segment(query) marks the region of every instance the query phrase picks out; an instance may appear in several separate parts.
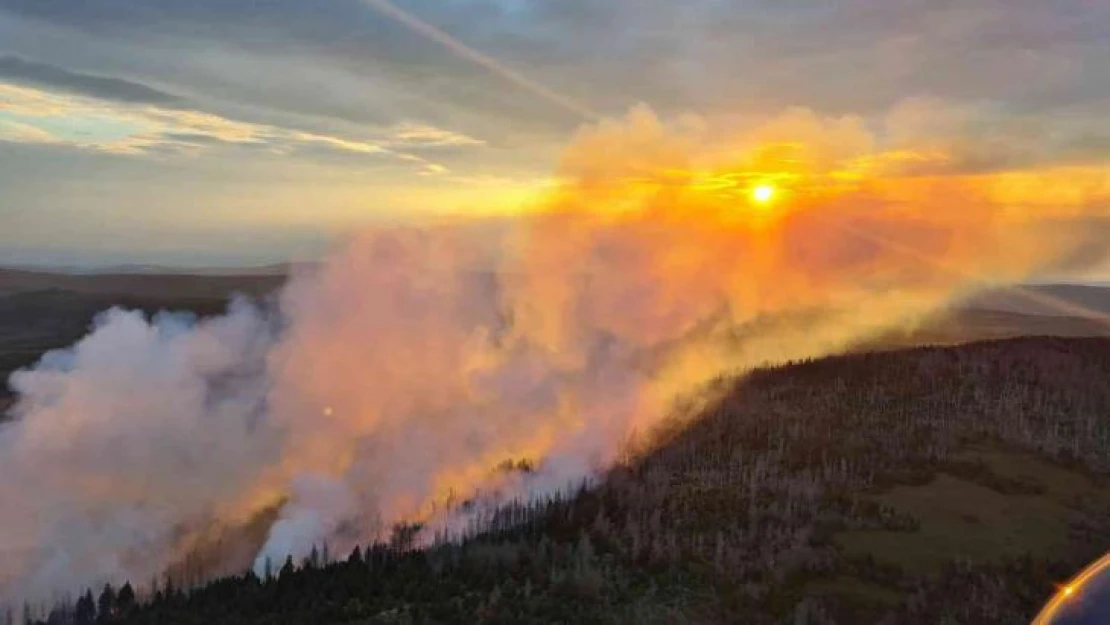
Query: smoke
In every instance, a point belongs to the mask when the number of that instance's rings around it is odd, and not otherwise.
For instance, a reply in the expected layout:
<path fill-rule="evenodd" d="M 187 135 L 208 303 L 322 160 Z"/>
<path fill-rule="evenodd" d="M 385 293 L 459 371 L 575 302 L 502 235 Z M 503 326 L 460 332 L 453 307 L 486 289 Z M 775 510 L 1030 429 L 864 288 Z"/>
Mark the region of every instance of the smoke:
<path fill-rule="evenodd" d="M 0 597 L 19 598 L 73 590 L 104 580 L 148 580 L 228 534 L 250 543 L 257 568 L 327 541 L 335 551 L 386 536 L 396 522 L 430 521 L 438 528 L 452 527 L 451 505 L 484 492 L 526 497 L 552 492 L 611 464 L 632 441 L 668 419 L 680 399 L 697 400 L 710 381 L 757 365 L 830 353 L 917 320 L 976 287 L 1024 280 L 1044 269 L 1096 258 L 1110 185 L 1102 165 L 1036 166 L 983 171 L 1001 141 L 969 149 L 965 136 L 943 136 L 954 115 L 918 102 L 895 110 L 877 131 L 859 118 L 826 118 L 798 109 L 736 133 L 691 118 L 667 125 L 645 109 L 582 130 L 563 156 L 557 187 L 511 227 L 479 235 L 459 223 L 373 230 L 354 236 L 323 262 L 294 276 L 274 303 L 233 302 L 227 314 L 214 320 L 109 310 L 82 341 L 13 376 L 16 418 L 0 430 Z M 773 184 L 776 198 L 766 205 L 751 200 L 755 184 Z M 233 532 L 265 517 L 262 536 Z M 522 459 L 535 471 L 504 470 Z"/>
<path fill-rule="evenodd" d="M 137 313 L 112 310 L 99 317 L 91 334 L 70 349 L 46 355 L 34 370 L 15 373 L 10 383 L 19 396 L 14 421 L 0 429 L 0 579 L 9 598 L 42 591 L 69 590 L 99 579 L 123 576 L 144 581 L 178 556 L 182 534 L 225 512 L 219 508 L 250 489 L 261 468 L 250 463 L 271 455 L 278 442 L 264 423 L 265 359 L 272 337 L 255 307 L 236 301 L 226 316 L 197 324 L 184 316 L 162 315 L 149 322 Z"/>

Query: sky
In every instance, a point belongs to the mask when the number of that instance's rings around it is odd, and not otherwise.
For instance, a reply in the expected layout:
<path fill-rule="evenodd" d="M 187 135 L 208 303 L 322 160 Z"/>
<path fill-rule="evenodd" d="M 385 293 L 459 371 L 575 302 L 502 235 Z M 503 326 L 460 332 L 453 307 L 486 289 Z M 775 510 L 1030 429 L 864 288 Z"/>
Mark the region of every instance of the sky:
<path fill-rule="evenodd" d="M 79 3 L 71 0 L 0 0 L 0 264 L 101 266 L 136 263 L 199 266 L 262 264 L 316 256 L 338 235 L 364 224 L 405 222 L 445 215 L 498 216 L 527 208 L 528 199 L 549 185 L 563 147 L 581 126 L 646 104 L 663 119 L 688 115 L 740 125 L 799 105 L 829 116 L 849 115 L 878 120 L 908 101 L 942 102 L 947 110 L 968 111 L 966 133 L 1002 128 L 1033 133 L 1038 139 L 1010 152 L 1010 158 L 1053 163 L 1104 162 L 1110 147 L 1110 4 L 1102 0 L 460 0 L 130 0 Z"/>

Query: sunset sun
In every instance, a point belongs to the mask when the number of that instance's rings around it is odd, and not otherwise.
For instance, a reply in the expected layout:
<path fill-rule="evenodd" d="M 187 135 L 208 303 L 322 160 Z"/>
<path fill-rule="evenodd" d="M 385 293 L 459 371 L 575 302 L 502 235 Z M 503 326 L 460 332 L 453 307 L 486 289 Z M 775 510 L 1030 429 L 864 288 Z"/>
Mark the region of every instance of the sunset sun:
<path fill-rule="evenodd" d="M 766 184 L 761 184 L 754 187 L 751 192 L 751 196 L 754 202 L 758 204 L 768 204 L 774 199 L 776 191 L 772 185 Z"/>

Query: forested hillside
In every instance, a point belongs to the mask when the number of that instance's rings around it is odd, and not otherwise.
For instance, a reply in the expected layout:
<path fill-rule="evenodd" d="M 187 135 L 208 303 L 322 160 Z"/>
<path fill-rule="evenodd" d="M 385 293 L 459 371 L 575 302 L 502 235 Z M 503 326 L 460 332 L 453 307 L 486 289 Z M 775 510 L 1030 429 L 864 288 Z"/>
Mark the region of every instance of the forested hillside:
<path fill-rule="evenodd" d="M 353 623 L 921 623 L 1026 623 L 1060 582 L 1110 546 L 1110 339 L 1020 339 L 967 345 L 836 357 L 760 371 L 728 385 L 724 398 L 688 423 L 675 423 L 645 455 L 612 470 L 599 484 L 561 500 L 504 507 L 484 532 L 461 543 L 412 550 L 411 533 L 400 527 L 392 543 L 363 547 L 350 554 L 328 554 L 324 546 L 306 562 L 275 563 L 269 575 L 248 574 L 187 588 L 184 580 L 162 580 L 155 589 L 99 588 L 52 610 L 48 623 Z"/>

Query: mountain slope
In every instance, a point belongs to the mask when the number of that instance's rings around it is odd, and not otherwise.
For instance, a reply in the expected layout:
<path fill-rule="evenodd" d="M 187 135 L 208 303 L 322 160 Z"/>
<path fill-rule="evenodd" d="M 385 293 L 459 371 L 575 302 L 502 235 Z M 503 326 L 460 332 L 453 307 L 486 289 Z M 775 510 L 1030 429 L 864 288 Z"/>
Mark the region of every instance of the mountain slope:
<path fill-rule="evenodd" d="M 488 520 L 487 531 L 463 542 L 424 550 L 409 549 L 402 531 L 392 545 L 380 545 L 337 562 L 287 563 L 267 581 L 251 575 L 220 580 L 191 590 L 160 591 L 147 604 L 115 606 L 107 621 L 127 623 L 693 623 L 1026 623 L 1054 589 L 1053 585 L 1110 546 L 1110 384 L 1110 340 L 1040 338 L 842 356 L 761 371 L 722 386 L 722 399 L 688 422 L 670 424 L 639 459 L 613 469 L 598 486 L 557 501 L 507 507 Z"/>
<path fill-rule="evenodd" d="M 1076 316 L 1082 314 L 1100 314 L 1106 316 L 1110 315 L 1110 288 L 1104 285 L 1054 284 L 1029 285 L 1020 289 L 1011 288 L 991 290 L 975 295 L 961 305 L 966 308 L 990 310 L 1028 315 L 1057 316 Z"/>

